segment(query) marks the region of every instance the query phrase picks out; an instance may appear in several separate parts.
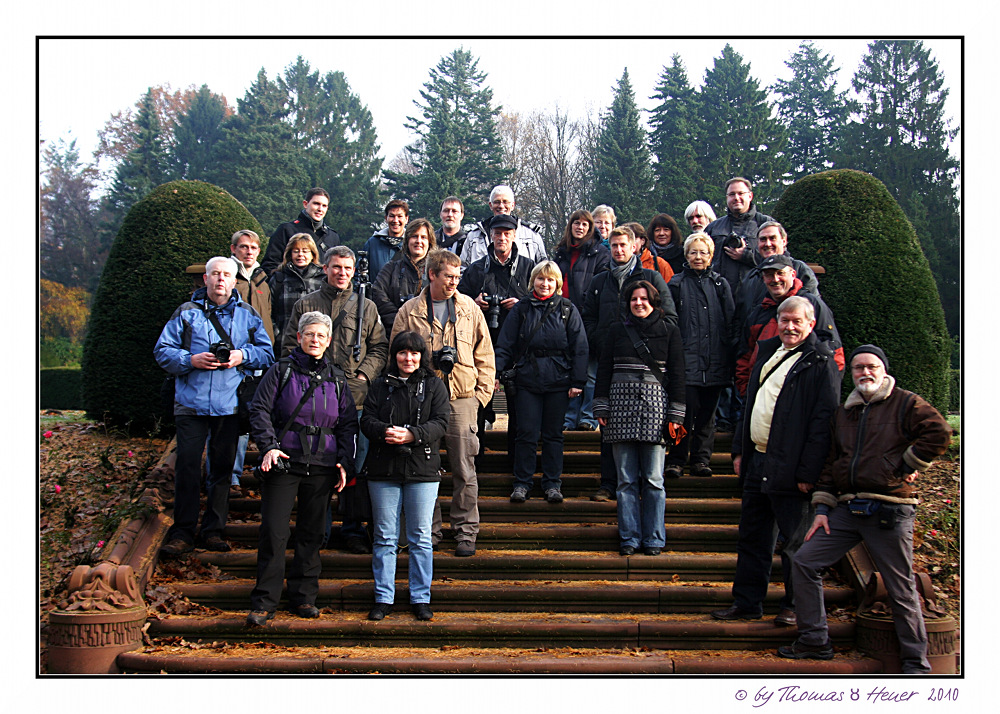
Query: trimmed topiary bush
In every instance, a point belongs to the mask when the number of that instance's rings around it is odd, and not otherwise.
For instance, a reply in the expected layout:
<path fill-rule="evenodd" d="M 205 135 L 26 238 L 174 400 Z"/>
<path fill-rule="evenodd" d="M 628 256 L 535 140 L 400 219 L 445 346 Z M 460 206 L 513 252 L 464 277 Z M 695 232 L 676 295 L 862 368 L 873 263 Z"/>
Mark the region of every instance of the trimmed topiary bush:
<path fill-rule="evenodd" d="M 192 276 L 184 273 L 188 264 L 203 263 L 214 255 L 229 255 L 230 236 L 239 229 L 250 229 L 262 234 L 261 226 L 242 204 L 218 186 L 196 181 L 175 181 L 157 187 L 128 212 L 112 245 L 93 303 L 82 359 L 83 407 L 92 419 L 102 419 L 118 426 L 128 425 L 149 430 L 170 416 L 161 405 L 160 390 L 166 374 L 153 359 L 153 347 L 167 319 L 192 293 Z"/>
<path fill-rule="evenodd" d="M 883 347 L 890 361 L 890 370 L 901 387 L 919 393 L 943 413 L 949 409 L 950 358 L 952 346 L 935 282 L 914 230 L 898 204 L 879 180 L 863 172 L 841 169 L 803 177 L 784 192 L 773 214 L 787 229 L 792 254 L 800 260 L 822 264 L 828 273 L 820 282 L 821 295 L 832 310 L 844 344 L 845 356 L 860 344 L 871 343 Z M 844 380 L 845 394 L 852 383 L 848 372 Z"/>
<path fill-rule="evenodd" d="M 41 368 L 39 375 L 40 399 L 39 406 L 43 409 L 76 410 L 81 409 L 81 369 L 77 367 L 59 367 L 55 368 Z"/>

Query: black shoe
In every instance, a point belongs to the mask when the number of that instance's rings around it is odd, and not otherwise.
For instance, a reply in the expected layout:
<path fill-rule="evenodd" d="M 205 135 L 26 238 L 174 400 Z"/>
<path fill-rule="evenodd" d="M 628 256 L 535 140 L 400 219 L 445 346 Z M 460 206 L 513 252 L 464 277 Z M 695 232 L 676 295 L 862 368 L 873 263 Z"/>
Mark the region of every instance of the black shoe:
<path fill-rule="evenodd" d="M 455 551 L 455 556 L 460 557 L 469 557 L 475 555 L 476 550 L 475 543 L 471 541 L 464 540 L 458 542 Z"/>
<path fill-rule="evenodd" d="M 273 619 L 275 614 L 274 611 L 255 610 L 248 613 L 246 620 L 246 625 L 252 627 L 264 627 L 267 621 Z"/>
<path fill-rule="evenodd" d="M 515 503 L 524 503 L 528 498 L 528 493 L 527 489 L 521 486 L 519 486 L 514 488 L 510 496 L 510 502 Z"/>
<path fill-rule="evenodd" d="M 676 479 L 681 477 L 683 473 L 682 465 L 671 464 L 667 465 L 664 471 L 664 477 L 670 479 Z"/>
<path fill-rule="evenodd" d="M 175 538 L 165 545 L 160 548 L 160 553 L 166 556 L 177 556 L 192 552 L 194 548 L 192 544 L 179 538 Z"/>
<path fill-rule="evenodd" d="M 633 546 L 625 545 L 626 546 L 621 546 L 619 551 L 621 556 L 630 556 L 635 554 L 635 549 Z"/>
<path fill-rule="evenodd" d="M 774 619 L 775 626 L 796 626 L 797 620 L 794 610 L 787 608 L 782 608 L 778 615 Z"/>
<path fill-rule="evenodd" d="M 829 640 L 825 643 L 821 645 L 812 645 L 801 643 L 798 639 L 790 645 L 781 647 L 777 650 L 777 654 L 782 657 L 794 659 L 813 659 L 828 660 L 833 658 L 834 654 L 832 646 Z"/>
<path fill-rule="evenodd" d="M 301 618 L 312 619 L 320 617 L 320 611 L 315 605 L 309 604 L 301 604 L 294 608 L 292 612 Z"/>
<path fill-rule="evenodd" d="M 604 487 L 600 487 L 596 493 L 590 497 L 591 501 L 603 502 L 611 500 L 615 500 L 615 495 L 611 491 Z"/>
<path fill-rule="evenodd" d="M 711 469 L 707 464 L 701 463 L 691 464 L 690 471 L 695 477 L 710 477 L 714 474 Z"/>
<path fill-rule="evenodd" d="M 551 504 L 555 504 L 563 502 L 564 498 L 563 494 L 561 493 L 559 489 L 548 489 L 545 493 L 546 501 Z"/>
<path fill-rule="evenodd" d="M 762 613 L 756 613 L 752 611 L 745 610 L 734 604 L 725 609 L 717 610 L 711 612 L 711 616 L 716 619 L 723 620 L 754 620 L 762 618 Z"/>
<path fill-rule="evenodd" d="M 643 553 L 648 556 L 659 556 L 662 552 L 661 548 L 657 547 L 646 547 L 643 549 Z"/>
<path fill-rule="evenodd" d="M 411 605 L 412 612 L 418 620 L 427 621 L 433 619 L 433 613 L 428 603 L 416 603 Z"/>
<path fill-rule="evenodd" d="M 357 536 L 352 536 L 345 539 L 344 548 L 348 553 L 357 554 L 368 554 L 372 552 L 370 547 L 364 538 Z"/>
<path fill-rule="evenodd" d="M 588 422 L 581 422 L 578 427 L 578 430 L 583 431 L 594 431 L 598 428 L 595 425 Z"/>
<path fill-rule="evenodd" d="M 382 620 L 392 611 L 393 605 L 388 603 L 376 603 L 367 616 L 369 620 L 378 621 Z"/>
<path fill-rule="evenodd" d="M 214 535 L 209 537 L 202 542 L 202 547 L 207 550 L 217 552 L 227 552 L 231 551 L 231 547 L 225 540 L 218 536 Z"/>

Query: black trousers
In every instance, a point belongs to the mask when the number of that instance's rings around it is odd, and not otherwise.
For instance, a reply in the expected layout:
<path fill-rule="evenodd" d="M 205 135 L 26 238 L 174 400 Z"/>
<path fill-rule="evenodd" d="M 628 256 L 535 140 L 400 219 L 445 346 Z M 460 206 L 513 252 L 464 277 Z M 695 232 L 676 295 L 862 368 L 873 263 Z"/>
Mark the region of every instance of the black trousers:
<path fill-rule="evenodd" d="M 686 390 L 686 410 L 684 424 L 687 434 L 683 440 L 670 448 L 666 460 L 668 465 L 703 464 L 710 464 L 715 438 L 715 419 L 716 411 L 723 386 L 695 386 L 687 385 Z"/>
<path fill-rule="evenodd" d="M 197 416 L 175 415 L 177 447 L 175 466 L 175 490 L 174 523 L 167 536 L 167 541 L 179 538 L 194 545 L 198 518 L 201 481 L 201 461 L 207 436 L 211 435 L 210 456 L 210 469 L 206 481 L 206 509 L 201 521 L 200 538 L 204 540 L 214 535 L 222 537 L 228 515 L 228 505 L 230 481 L 239 435 L 239 416 Z"/>
<path fill-rule="evenodd" d="M 251 610 L 275 611 L 279 602 L 285 572 L 285 553 L 290 534 L 290 518 L 297 499 L 294 554 L 287 578 L 287 594 L 291 609 L 303 604 L 315 604 L 322 567 L 319 550 L 324 540 L 327 509 L 337 472 L 332 468 L 293 463 L 290 472 L 279 475 L 268 475 L 261 484 L 261 521 L 257 561 L 257 582 L 251 593 Z"/>

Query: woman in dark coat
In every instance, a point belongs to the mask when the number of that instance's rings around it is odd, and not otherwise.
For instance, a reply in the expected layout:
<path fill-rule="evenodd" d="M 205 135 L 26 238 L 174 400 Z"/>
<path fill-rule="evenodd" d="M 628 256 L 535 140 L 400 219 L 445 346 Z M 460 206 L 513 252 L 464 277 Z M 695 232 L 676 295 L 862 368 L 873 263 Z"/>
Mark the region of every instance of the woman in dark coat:
<path fill-rule="evenodd" d="M 651 221 L 646 231 L 649 238 L 649 248 L 654 254 L 663 259 L 670 265 L 673 273 L 677 274 L 682 270 L 685 259 L 683 249 L 684 239 L 677 223 L 670 215 L 661 213 L 655 216 Z"/>
<path fill-rule="evenodd" d="M 416 296 L 427 283 L 426 264 L 427 255 L 436 247 L 436 238 L 433 226 L 428 219 L 420 218 L 407 224 L 399 252 L 381 268 L 373 283 L 371 297 L 377 308 L 387 335 L 391 333 L 395 316 L 402 304 L 412 297 Z"/>
<path fill-rule="evenodd" d="M 364 467 L 372 503 L 372 521 L 375 533 L 372 565 L 375 584 L 375 604 L 369 614 L 370 620 L 382 620 L 393 609 L 400 517 L 404 513 L 409 553 L 409 598 L 414 615 L 421 620 L 431 620 L 430 591 L 433 574 L 432 522 L 440 478 L 439 444 L 447 429 L 450 416 L 449 396 L 443 382 L 433 373 L 425 340 L 415 332 L 403 331 L 392 340 L 386 371 L 372 385 L 368 392 L 361 418 L 361 428 L 370 441 L 370 448 Z"/>
<path fill-rule="evenodd" d="M 559 268 L 554 261 L 542 261 L 531 272 L 532 292 L 520 300 L 511 311 L 500 332 L 495 349 L 497 375 L 516 373 L 505 381 L 508 399 L 514 398 L 518 415 L 513 460 L 514 487 L 509 501 L 522 504 L 529 496 L 536 460 L 535 453 L 540 433 L 542 440 L 542 489 L 549 504 L 562 502 L 561 479 L 563 460 L 563 424 L 569 399 L 581 395 L 587 376 L 588 347 L 585 330 L 579 312 L 570 300 L 559 295 L 562 279 Z"/>
<path fill-rule="evenodd" d="M 665 474 L 668 479 L 681 477 L 683 465 L 689 462 L 691 475 L 706 477 L 713 475 L 709 465 L 714 444 L 715 416 L 720 394 L 725 387 L 732 384 L 735 344 L 738 338 L 733 297 L 728 282 L 711 268 L 715 242 L 706 234 L 698 232 L 688 237 L 685 243 L 686 264 L 682 272 L 671 279 L 669 286 L 678 314 L 678 322 L 684 347 L 686 370 L 686 437 L 669 449 Z"/>
<path fill-rule="evenodd" d="M 315 604 L 321 567 L 319 550 L 324 538 L 327 508 L 333 488 L 341 492 L 349 474 L 353 476 L 356 438 L 358 431 L 356 407 L 343 373 L 324 356 L 331 339 L 332 320 L 321 312 L 308 312 L 300 317 L 297 335 L 298 346 L 290 355 L 272 365 L 262 379 L 250 407 L 251 434 L 262 453 L 261 520 L 257 560 L 257 582 L 251 593 L 251 611 L 246 618 L 249 626 L 262 626 L 274 616 L 281 594 L 292 509 L 297 502 L 294 554 L 287 578 L 287 594 L 291 611 L 303 618 L 317 618 L 320 613 Z"/>
<path fill-rule="evenodd" d="M 276 338 L 283 333 L 295 303 L 304 295 L 320 289 L 326 280 L 326 276 L 319 262 L 320 257 L 313 237 L 306 233 L 300 233 L 292 236 L 287 243 L 280 266 L 269 276 L 268 283 L 271 294 L 271 316 Z"/>
<path fill-rule="evenodd" d="M 684 357 L 680 334 L 676 326 L 664 319 L 658 290 L 645 279 L 627 285 L 622 294 L 623 320 L 613 324 L 602 350 L 598 368 L 593 412 L 602 426 L 604 440 L 611 444 L 618 474 L 617 503 L 621 555 L 632 555 L 640 546 L 646 555 L 659 555 L 665 543 L 665 497 L 663 471 L 665 439 L 674 442 L 683 436 L 684 404 Z"/>

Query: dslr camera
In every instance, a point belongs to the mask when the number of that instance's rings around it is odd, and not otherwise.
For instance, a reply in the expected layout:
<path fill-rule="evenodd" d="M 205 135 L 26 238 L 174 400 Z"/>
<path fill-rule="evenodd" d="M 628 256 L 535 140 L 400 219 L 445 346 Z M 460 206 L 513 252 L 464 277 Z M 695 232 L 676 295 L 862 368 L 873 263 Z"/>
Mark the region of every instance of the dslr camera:
<path fill-rule="evenodd" d="M 434 367 L 446 375 L 450 374 L 457 360 L 457 351 L 455 347 L 449 346 L 443 346 L 441 349 L 432 353 L 432 360 Z"/>
<path fill-rule="evenodd" d="M 233 349 L 232 345 L 225 341 L 221 341 L 210 344 L 208 351 L 220 362 L 227 363 L 230 361 L 232 349 Z"/>
<path fill-rule="evenodd" d="M 723 246 L 724 248 L 737 249 L 744 246 L 744 239 L 739 235 L 734 232 L 725 238 Z"/>
<path fill-rule="evenodd" d="M 499 319 L 501 302 L 504 298 L 498 295 L 488 295 L 483 295 L 483 300 L 488 304 L 487 313 L 488 329 L 495 330 L 499 328 Z"/>

